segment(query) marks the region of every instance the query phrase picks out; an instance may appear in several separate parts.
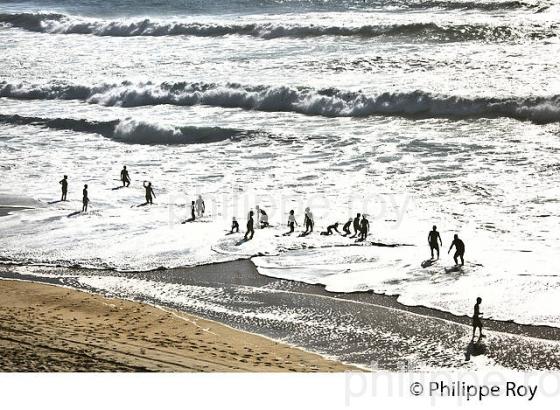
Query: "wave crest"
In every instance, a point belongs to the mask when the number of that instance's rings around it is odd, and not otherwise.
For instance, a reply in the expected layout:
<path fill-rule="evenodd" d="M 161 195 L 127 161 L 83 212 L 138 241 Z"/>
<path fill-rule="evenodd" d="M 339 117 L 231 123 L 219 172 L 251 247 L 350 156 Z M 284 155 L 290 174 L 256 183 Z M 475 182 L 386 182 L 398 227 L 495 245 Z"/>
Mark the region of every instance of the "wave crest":
<path fill-rule="evenodd" d="M 61 130 L 68 130 L 78 132 L 96 133 L 120 142 L 132 144 L 161 145 L 173 145 L 186 144 L 209 143 L 241 137 L 251 132 L 233 129 L 214 127 L 199 127 L 191 126 L 175 127 L 131 119 L 108 121 L 104 122 L 98 121 L 89 121 L 84 119 L 52 118 L 31 117 L 16 115 L 0 115 L 0 123 L 19 125 L 28 125 L 41 126 Z"/>
<path fill-rule="evenodd" d="M 212 23 L 155 21 L 148 19 L 137 21 L 113 21 L 85 19 L 58 14 L 41 14 L 21 13 L 19 14 L 0 14 L 0 22 L 10 26 L 43 33 L 62 34 L 86 34 L 100 36 L 128 37 L 137 36 L 183 36 L 216 37 L 231 35 L 249 36 L 264 39 L 287 38 L 305 38 L 325 36 L 371 38 L 382 36 L 395 37 L 402 36 L 437 41 L 461 41 L 478 40 L 499 41 L 524 38 L 535 39 L 543 39 L 558 36 L 557 30 L 553 27 L 530 26 L 526 27 L 516 27 L 505 25 L 468 24 L 454 25 L 439 25 L 432 22 L 379 25 L 345 26 L 295 25 L 294 24 L 280 25 L 269 23 L 226 24 Z"/>
<path fill-rule="evenodd" d="M 298 87 L 246 86 L 232 83 L 223 85 L 202 83 L 138 83 L 124 82 L 120 84 L 103 84 L 91 87 L 70 84 L 50 83 L 31 85 L 23 83 L 13 84 L 0 81 L 0 97 L 27 99 L 74 99 L 102 105 L 128 107 L 167 104 L 182 106 L 205 105 L 228 108 L 276 112 L 289 112 L 330 117 L 364 117 L 374 115 L 396 115 L 420 118 L 434 118 L 441 117 L 455 119 L 479 117 L 486 118 L 505 117 L 542 123 L 560 122 L 560 95 L 545 97 L 518 97 L 500 98 L 484 97 L 474 98 L 440 95 L 418 90 L 410 92 L 384 93 L 372 97 L 360 92 L 351 92 L 334 88 L 318 90 L 310 88 Z"/>

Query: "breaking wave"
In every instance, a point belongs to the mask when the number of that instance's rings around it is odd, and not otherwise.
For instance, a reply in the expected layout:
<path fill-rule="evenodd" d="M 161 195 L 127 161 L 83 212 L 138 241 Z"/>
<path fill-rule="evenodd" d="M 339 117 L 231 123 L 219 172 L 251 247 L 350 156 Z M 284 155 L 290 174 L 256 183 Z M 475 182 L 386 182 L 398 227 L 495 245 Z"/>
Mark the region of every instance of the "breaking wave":
<path fill-rule="evenodd" d="M 333 26 L 257 23 L 233 24 L 158 21 L 149 19 L 133 21 L 120 20 L 116 21 L 88 19 L 58 14 L 44 14 L 21 13 L 17 14 L 0 14 L 0 22 L 9 26 L 42 33 L 63 34 L 86 34 L 100 36 L 129 37 L 138 36 L 183 36 L 216 37 L 231 35 L 249 36 L 264 39 L 287 38 L 305 38 L 326 36 L 372 38 L 381 36 L 392 37 L 408 37 L 419 39 L 438 41 L 468 41 L 475 40 L 500 41 L 526 38 L 533 39 L 543 39 L 558 36 L 557 27 L 553 25 L 548 27 L 535 26 L 517 27 L 505 25 L 493 25 L 479 24 L 439 25 L 433 22 L 400 24 L 349 26 Z"/>
<path fill-rule="evenodd" d="M 508 117 L 520 120 L 527 120 L 542 124 L 560 122 L 560 95 L 544 97 L 517 97 L 501 98 L 483 97 L 475 98 L 440 95 L 418 90 L 410 92 L 388 92 L 377 95 L 367 95 L 361 92 L 346 91 L 333 88 L 325 89 L 279 86 L 247 86 L 231 83 L 222 85 L 209 83 L 134 83 L 126 81 L 119 84 L 102 84 L 92 87 L 80 85 L 56 83 L 32 84 L 20 83 L 14 84 L 0 81 L 0 97 L 19 99 L 53 99 L 80 100 L 99 105 L 128 107 L 167 104 L 181 106 L 206 105 L 218 107 L 273 112 L 288 112 L 329 117 L 363 117 L 375 115 L 394 115 L 421 118 L 435 118 L 439 117 L 455 119 Z"/>
<path fill-rule="evenodd" d="M 135 144 L 160 145 L 171 145 L 205 143 L 217 142 L 234 138 L 238 138 L 251 133 L 246 131 L 215 127 L 196 127 L 192 126 L 176 127 L 160 125 L 132 119 L 105 121 L 90 121 L 82 119 L 28 117 L 17 115 L 0 115 L 0 123 L 19 125 L 30 125 L 41 126 L 61 130 L 69 130 L 77 132 L 84 132 L 101 134 L 105 137 L 124 143 Z"/>

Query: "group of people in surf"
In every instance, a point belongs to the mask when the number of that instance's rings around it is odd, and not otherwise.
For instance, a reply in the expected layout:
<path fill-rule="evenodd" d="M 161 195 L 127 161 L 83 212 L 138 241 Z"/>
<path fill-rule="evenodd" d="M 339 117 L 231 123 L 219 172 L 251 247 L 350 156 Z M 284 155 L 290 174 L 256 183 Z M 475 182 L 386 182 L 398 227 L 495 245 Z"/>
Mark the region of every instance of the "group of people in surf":
<path fill-rule="evenodd" d="M 357 238 L 357 241 L 362 242 L 366 240 L 370 230 L 370 224 L 366 214 L 357 213 L 355 218 L 349 218 L 342 228 L 342 232 L 339 231 L 339 221 L 327 226 L 325 231 L 319 233 L 323 236 L 329 236 L 334 234 L 335 232 L 344 237 Z M 244 240 L 250 240 L 254 238 L 256 218 L 256 226 L 262 229 L 270 226 L 267 213 L 257 205 L 255 211 L 251 210 L 248 215 Z M 193 222 L 205 214 L 206 205 L 200 194 L 197 199 L 191 202 L 190 217 L 181 223 Z M 431 259 L 434 260 L 434 250 L 436 254 L 435 259 L 439 259 L 440 253 L 439 247 L 443 245 L 441 237 L 435 225 L 428 235 L 428 241 L 431 253 Z M 465 243 L 455 234 L 450 246 L 448 253 L 455 247 L 455 252 L 453 256 L 456 265 L 464 265 Z M 315 223 L 311 210 L 308 206 L 305 210 L 303 225 L 305 229 L 299 236 L 307 236 L 313 232 Z M 145 190 L 145 203 L 138 206 L 151 205 L 156 197 L 151 181 L 144 181 L 143 186 Z M 282 235 L 286 236 L 293 234 L 298 223 L 296 219 L 294 210 L 290 210 L 287 223 L 289 230 Z M 130 187 L 131 179 L 126 164 L 121 171 L 120 178 L 123 187 Z M 88 185 L 84 184 L 82 195 L 82 212 L 87 212 L 89 202 Z M 67 201 L 68 185 L 68 175 L 64 175 L 60 182 L 62 193 L 61 201 Z M 239 233 L 239 223 L 234 216 L 229 234 Z"/>

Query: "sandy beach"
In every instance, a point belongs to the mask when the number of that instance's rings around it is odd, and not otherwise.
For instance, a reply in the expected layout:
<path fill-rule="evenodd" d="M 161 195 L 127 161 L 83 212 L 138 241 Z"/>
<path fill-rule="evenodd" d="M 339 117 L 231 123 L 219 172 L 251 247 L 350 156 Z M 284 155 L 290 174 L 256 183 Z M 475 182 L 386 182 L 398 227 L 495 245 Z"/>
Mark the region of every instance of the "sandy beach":
<path fill-rule="evenodd" d="M 249 333 L 238 331 L 213 321 L 205 320 L 193 315 L 164 310 L 141 303 L 107 298 L 75 290 L 37 283 L 2 280 L 0 284 L 0 371 L 49 371 L 97 371 L 233 372 L 338 372 L 348 370 L 352 367 Z"/>
<path fill-rule="evenodd" d="M 49 330 L 52 338 L 75 333 L 79 340 L 104 355 L 109 352 L 132 351 L 134 361 L 146 357 L 138 351 L 156 342 L 156 352 L 163 350 L 175 359 L 163 358 L 167 362 L 177 363 L 175 351 L 198 359 L 197 343 L 212 362 L 176 368 L 183 371 L 200 370 L 248 371 L 341 370 L 346 368 L 311 354 L 296 361 L 293 353 L 275 354 L 279 361 L 269 361 L 269 356 L 255 352 L 271 352 L 271 338 L 347 363 L 384 370 L 416 369 L 467 369 L 506 368 L 527 371 L 539 369 L 559 370 L 560 328 L 536 326 L 489 320 L 484 321 L 486 339 L 472 345 L 470 319 L 422 307 L 404 306 L 391 297 L 369 292 L 342 294 L 328 292 L 321 286 L 272 278 L 259 274 L 250 260 L 239 261 L 185 268 L 139 272 L 6 264 L 0 265 L 1 286 L 14 286 L 51 292 L 53 296 L 46 300 L 14 293 L 9 296 L 10 303 L 2 301 L 3 321 L 26 331 L 65 322 L 63 329 Z M 197 316 L 200 328 L 148 305 L 162 306 L 192 320 Z M 266 339 L 254 336 L 264 346 L 260 351 L 253 346 L 237 345 L 234 338 L 246 344 L 253 334 L 264 335 Z M 214 337 L 200 329 L 208 328 L 219 336 L 211 346 L 204 337 Z M 44 283 L 58 287 L 8 281 L 11 279 Z M 107 363 L 92 365 L 97 370 L 106 369 Z M 64 348 L 69 341 L 59 339 L 56 345 Z M 66 321 L 60 307 L 63 302 L 67 313 Z M 91 293 L 113 298 L 108 301 Z M 152 312 L 154 318 L 148 318 L 144 312 Z M 25 369 L 23 362 L 13 368 Z M 142 304 L 121 301 L 133 299 Z M 281 361 L 290 354 L 289 363 Z M 3 291 L 3 300 L 11 293 Z M 156 362 L 163 371 L 166 365 Z M 76 292 L 66 287 L 89 292 Z M 163 327 L 159 320 L 170 324 Z"/>

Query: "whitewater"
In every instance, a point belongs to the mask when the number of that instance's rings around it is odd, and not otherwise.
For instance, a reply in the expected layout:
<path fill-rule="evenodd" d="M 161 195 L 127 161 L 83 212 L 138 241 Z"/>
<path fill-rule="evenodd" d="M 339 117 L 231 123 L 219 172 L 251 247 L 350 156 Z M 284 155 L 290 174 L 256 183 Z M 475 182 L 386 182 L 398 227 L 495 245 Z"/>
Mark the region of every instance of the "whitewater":
<path fill-rule="evenodd" d="M 107 1 L 0 1 L 0 204 L 32 208 L 0 217 L 0 259 L 6 263 L 55 265 L 138 271 L 252 258 L 260 274 L 325 286 L 331 292 L 371 291 L 397 296 L 402 304 L 427 306 L 460 315 L 469 314 L 478 295 L 494 319 L 560 327 L 560 279 L 555 259 L 560 249 L 559 159 L 560 83 L 557 76 L 560 51 L 560 8 L 554 1 L 329 1 L 218 1 L 176 0 L 157 5 L 147 0 Z M 120 281 L 117 276 L 90 280 L 99 291 L 117 291 L 132 298 L 148 289 L 155 300 L 181 296 L 181 290 L 148 281 Z M 371 227 L 370 240 L 362 244 L 338 235 L 322 236 L 318 233 L 335 222 L 344 223 L 358 212 L 368 214 Z M 234 216 L 244 232 L 248 212 L 258 205 L 267 211 L 272 227 L 256 231 L 254 241 L 241 242 L 242 234 L 228 234 Z M 290 209 L 302 225 L 304 208 L 310 207 L 317 223 L 310 236 L 284 235 Z M 440 261 L 424 268 L 421 263 L 430 257 L 427 234 L 435 223 L 443 238 Z M 447 252 L 455 232 L 466 242 L 466 266 L 458 270 Z M 181 223 L 190 216 L 190 203 L 201 194 L 208 213 L 195 223 Z M 152 181 L 157 197 L 153 206 L 144 206 L 143 180 Z M 89 184 L 90 212 L 80 215 L 82 184 Z M 59 202 L 60 178 L 70 176 L 69 202 Z M 120 188 L 119 173 L 126 164 L 132 179 L 131 188 Z"/>

